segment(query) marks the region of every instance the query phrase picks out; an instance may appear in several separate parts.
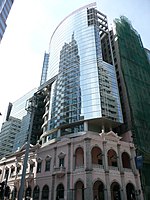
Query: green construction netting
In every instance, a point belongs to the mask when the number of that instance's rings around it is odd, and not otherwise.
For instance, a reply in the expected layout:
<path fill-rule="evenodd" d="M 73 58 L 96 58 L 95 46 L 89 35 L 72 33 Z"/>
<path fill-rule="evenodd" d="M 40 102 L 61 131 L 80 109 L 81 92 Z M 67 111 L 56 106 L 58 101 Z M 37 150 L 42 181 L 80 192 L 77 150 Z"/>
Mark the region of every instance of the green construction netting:
<path fill-rule="evenodd" d="M 121 67 L 125 83 L 131 111 L 132 127 L 132 131 L 134 135 L 134 142 L 139 151 L 144 157 L 144 162 L 143 171 L 142 175 L 144 180 L 144 185 L 146 182 L 146 187 L 150 187 L 150 181 L 149 176 L 146 176 L 146 174 L 150 174 L 150 65 L 144 48 L 140 37 L 138 33 L 134 29 L 129 21 L 126 17 L 123 16 L 115 20 L 117 37 L 118 37 L 118 45 L 120 57 Z"/>

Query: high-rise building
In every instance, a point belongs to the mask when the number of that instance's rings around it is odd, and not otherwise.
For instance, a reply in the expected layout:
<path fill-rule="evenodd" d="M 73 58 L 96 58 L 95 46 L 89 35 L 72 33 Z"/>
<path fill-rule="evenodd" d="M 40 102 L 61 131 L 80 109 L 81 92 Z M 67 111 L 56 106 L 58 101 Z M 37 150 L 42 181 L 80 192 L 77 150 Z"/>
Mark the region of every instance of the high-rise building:
<path fill-rule="evenodd" d="M 8 17 L 10 10 L 14 1 L 15 0 L 0 0 L 0 42 L 1 42 L 3 35 L 5 31 L 7 24 L 6 26 L 6 21 Z"/>
<path fill-rule="evenodd" d="M 137 155 L 142 155 L 144 159 L 143 166 L 141 170 L 141 179 L 145 197 L 146 200 L 150 199 L 150 180 L 148 174 L 150 175 L 150 148 L 149 144 L 150 138 L 150 122 L 149 118 L 150 114 L 150 106 L 149 102 L 150 96 L 150 82 L 149 84 L 150 76 L 150 64 L 141 40 L 139 35 L 133 28 L 126 18 L 122 18 L 116 22 L 116 31 L 118 39 L 119 54 L 118 59 L 119 57 L 119 65 L 118 65 L 121 69 L 124 83 L 126 91 L 126 95 L 128 99 L 127 103 L 123 97 L 122 100 L 122 105 L 128 103 L 130 110 L 128 118 L 125 117 L 126 111 L 124 111 L 124 118 L 126 118 L 127 126 L 128 130 L 132 131 L 133 140 L 137 149 Z"/>
<path fill-rule="evenodd" d="M 27 113 L 26 108 L 27 100 L 32 97 L 37 90 L 35 87 L 34 89 L 33 89 L 21 97 L 13 103 L 12 104 L 12 109 L 10 113 L 10 116 L 15 117 L 21 120 L 21 127 L 20 132 L 17 133 L 15 137 L 14 143 L 13 144 L 13 148 L 12 150 L 13 152 L 17 150 L 17 149 L 22 147 L 23 145 L 27 140 L 28 128 L 29 128 L 30 120 L 30 115 Z"/>
<path fill-rule="evenodd" d="M 47 74 L 49 59 L 49 55 L 50 54 L 46 53 L 44 55 L 43 67 L 42 68 L 41 78 L 40 85 L 44 84 L 46 82 Z"/>
<path fill-rule="evenodd" d="M 150 78 L 150 54 L 148 50 L 144 49 L 140 36 L 134 29 L 129 21 L 126 17 L 123 16 L 119 19 L 115 20 L 115 26 L 114 31 L 110 32 L 112 42 L 116 71 L 118 82 L 124 122 L 117 130 L 118 133 L 123 134 L 124 139 L 128 141 L 133 141 L 137 149 L 136 150 L 137 156 L 143 160 L 143 165 L 141 169 L 141 179 L 145 197 L 146 200 L 150 199 L 150 183 L 148 174 L 150 174 L 150 148 L 149 144 L 150 138 L 150 123 L 149 119 L 150 113 L 150 106 L 149 102 L 150 96 L 150 86 L 149 82 Z M 106 52 L 104 54 L 104 60 L 111 62 L 109 50 L 105 48 Z M 108 37 L 103 40 L 103 46 L 108 46 L 107 41 Z"/>
<path fill-rule="evenodd" d="M 38 144 L 29 152 L 27 170 L 25 176 L 25 198 L 29 198 L 33 196 L 33 200 L 39 198 L 47 200 L 51 199 L 84 200 L 92 200 L 137 199 L 143 200 L 142 190 L 140 180 L 140 175 L 135 162 L 136 154 L 135 147 L 132 141 L 128 142 L 124 142 L 121 137 L 111 130 L 123 125 L 122 113 L 117 82 L 115 67 L 116 62 L 113 58 L 114 46 L 111 42 L 112 35 L 109 31 L 106 15 L 97 10 L 95 2 L 73 12 L 62 21 L 55 30 L 50 41 L 50 55 L 45 59 L 46 65 L 43 64 L 43 70 L 41 78 L 42 82 L 34 96 L 28 101 L 31 103 L 36 103 L 35 109 L 32 116 L 33 124 L 31 134 L 31 143 L 36 144 L 38 138 L 41 145 Z M 23 164 L 25 146 L 14 154 L 0 161 L 0 170 L 10 175 L 8 181 L 9 188 L 17 193 L 20 185 L 21 167 Z M 5 181 L 5 174 L 1 173 L 1 180 Z M 10 170 L 10 168 L 20 170 L 16 174 L 14 170 Z M 109 56 L 108 61 L 104 58 Z M 17 167 L 15 161 L 15 160 L 17 160 Z M 47 62 L 49 56 L 49 63 Z"/>
<path fill-rule="evenodd" d="M 11 152 L 13 152 L 22 147 L 22 145 L 26 142 L 27 138 L 28 130 L 30 122 L 30 116 L 25 109 L 26 109 L 26 104 L 28 99 L 32 97 L 37 90 L 36 88 L 35 88 L 30 91 L 14 102 L 9 104 L 6 116 L 6 120 L 2 125 L 2 127 L 0 135 L 0 140 L 4 140 L 5 141 L 9 140 L 9 134 L 7 134 L 7 132 L 9 133 L 10 132 L 11 136 L 14 132 L 14 136 L 11 137 L 11 144 L 9 150 Z M 6 125 L 15 122 L 9 119 L 12 119 L 10 118 L 16 119 L 17 123 L 19 120 L 20 124 L 20 127 L 16 132 L 11 130 L 12 128 L 12 126 L 8 125 L 10 126 Z M 4 144 L 3 146 L 3 149 L 5 148 Z M 3 154 L 4 155 L 5 150 L 4 152 L 3 150 Z M 7 131 L 6 129 L 7 126 Z"/>
<path fill-rule="evenodd" d="M 19 133 L 20 133 L 21 125 L 21 120 L 13 117 L 9 117 L 8 121 L 4 122 L 2 125 L 1 131 L 0 134 L 0 160 L 3 157 L 8 155 L 12 153 L 13 146 L 16 134 Z"/>
<path fill-rule="evenodd" d="M 44 135 L 47 132 L 46 140 L 59 137 L 63 135 L 86 130 L 96 131 L 109 130 L 117 126 L 123 122 L 117 83 L 116 75 L 114 66 L 103 60 L 101 45 L 101 41 L 104 36 L 109 34 L 107 19 L 107 17 L 96 9 L 95 4 L 91 4 L 87 7 L 84 7 L 75 11 L 65 18 L 57 27 L 52 36 L 50 42 L 50 49 L 49 64 L 47 72 L 47 82 L 51 80 L 50 86 L 47 90 L 47 95 L 43 128 Z"/>

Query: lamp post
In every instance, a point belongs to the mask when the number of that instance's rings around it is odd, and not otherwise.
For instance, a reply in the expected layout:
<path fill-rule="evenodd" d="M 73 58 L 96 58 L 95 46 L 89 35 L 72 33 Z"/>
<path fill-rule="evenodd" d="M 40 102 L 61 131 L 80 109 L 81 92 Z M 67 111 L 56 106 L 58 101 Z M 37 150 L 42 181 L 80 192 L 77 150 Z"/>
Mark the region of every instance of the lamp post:
<path fill-rule="evenodd" d="M 37 103 L 36 105 L 37 101 L 36 96 L 33 96 L 33 97 L 28 100 L 27 99 L 27 104 L 26 109 L 27 111 L 30 115 L 30 122 L 29 126 L 28 137 L 26 145 L 26 149 L 24 161 L 23 166 L 22 176 L 21 180 L 21 184 L 18 197 L 18 200 L 22 200 L 23 198 L 24 189 L 25 181 L 26 171 L 28 159 L 30 145 L 30 141 L 32 130 L 33 123 L 35 111 L 35 109 L 37 105 Z"/>

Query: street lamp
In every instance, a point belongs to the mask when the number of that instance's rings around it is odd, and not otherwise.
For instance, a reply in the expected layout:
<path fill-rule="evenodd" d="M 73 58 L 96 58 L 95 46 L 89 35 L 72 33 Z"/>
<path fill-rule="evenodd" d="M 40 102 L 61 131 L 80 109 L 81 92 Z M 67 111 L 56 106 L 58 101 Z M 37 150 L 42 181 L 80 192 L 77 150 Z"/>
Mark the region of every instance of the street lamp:
<path fill-rule="evenodd" d="M 18 200 L 22 200 L 23 198 L 24 189 L 25 181 L 26 171 L 28 159 L 30 145 L 30 141 L 32 130 L 33 122 L 34 118 L 35 110 L 37 106 L 37 101 L 36 96 L 33 96 L 33 97 L 28 100 L 27 99 L 27 104 L 26 108 L 27 112 L 30 114 L 30 121 L 29 126 L 28 137 L 26 145 L 26 149 L 24 161 L 23 166 L 22 176 L 21 180 L 21 184 L 18 196 Z"/>

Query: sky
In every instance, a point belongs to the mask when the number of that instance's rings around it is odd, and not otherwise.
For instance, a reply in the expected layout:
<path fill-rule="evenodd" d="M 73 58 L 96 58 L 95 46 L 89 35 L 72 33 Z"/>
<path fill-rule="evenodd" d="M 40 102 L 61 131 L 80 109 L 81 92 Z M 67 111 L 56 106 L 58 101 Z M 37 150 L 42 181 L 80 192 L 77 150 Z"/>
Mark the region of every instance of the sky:
<path fill-rule="evenodd" d="M 8 103 L 15 101 L 34 88 L 39 86 L 43 60 L 45 50 L 48 53 L 50 37 L 59 23 L 69 14 L 80 7 L 93 2 L 92 0 L 19 0 L 15 0 L 7 20 L 7 27 L 0 45 L 0 112 L 3 114 L 0 117 L 0 128 L 2 123 L 4 120 L 4 114 L 7 109 Z M 133 26 L 141 36 L 144 47 L 150 49 L 150 27 L 149 23 L 150 19 L 150 0 L 97 0 L 98 9 L 107 16 L 110 27 L 113 23 L 113 19 L 118 18 L 122 15 L 126 16 L 131 22 Z"/>

